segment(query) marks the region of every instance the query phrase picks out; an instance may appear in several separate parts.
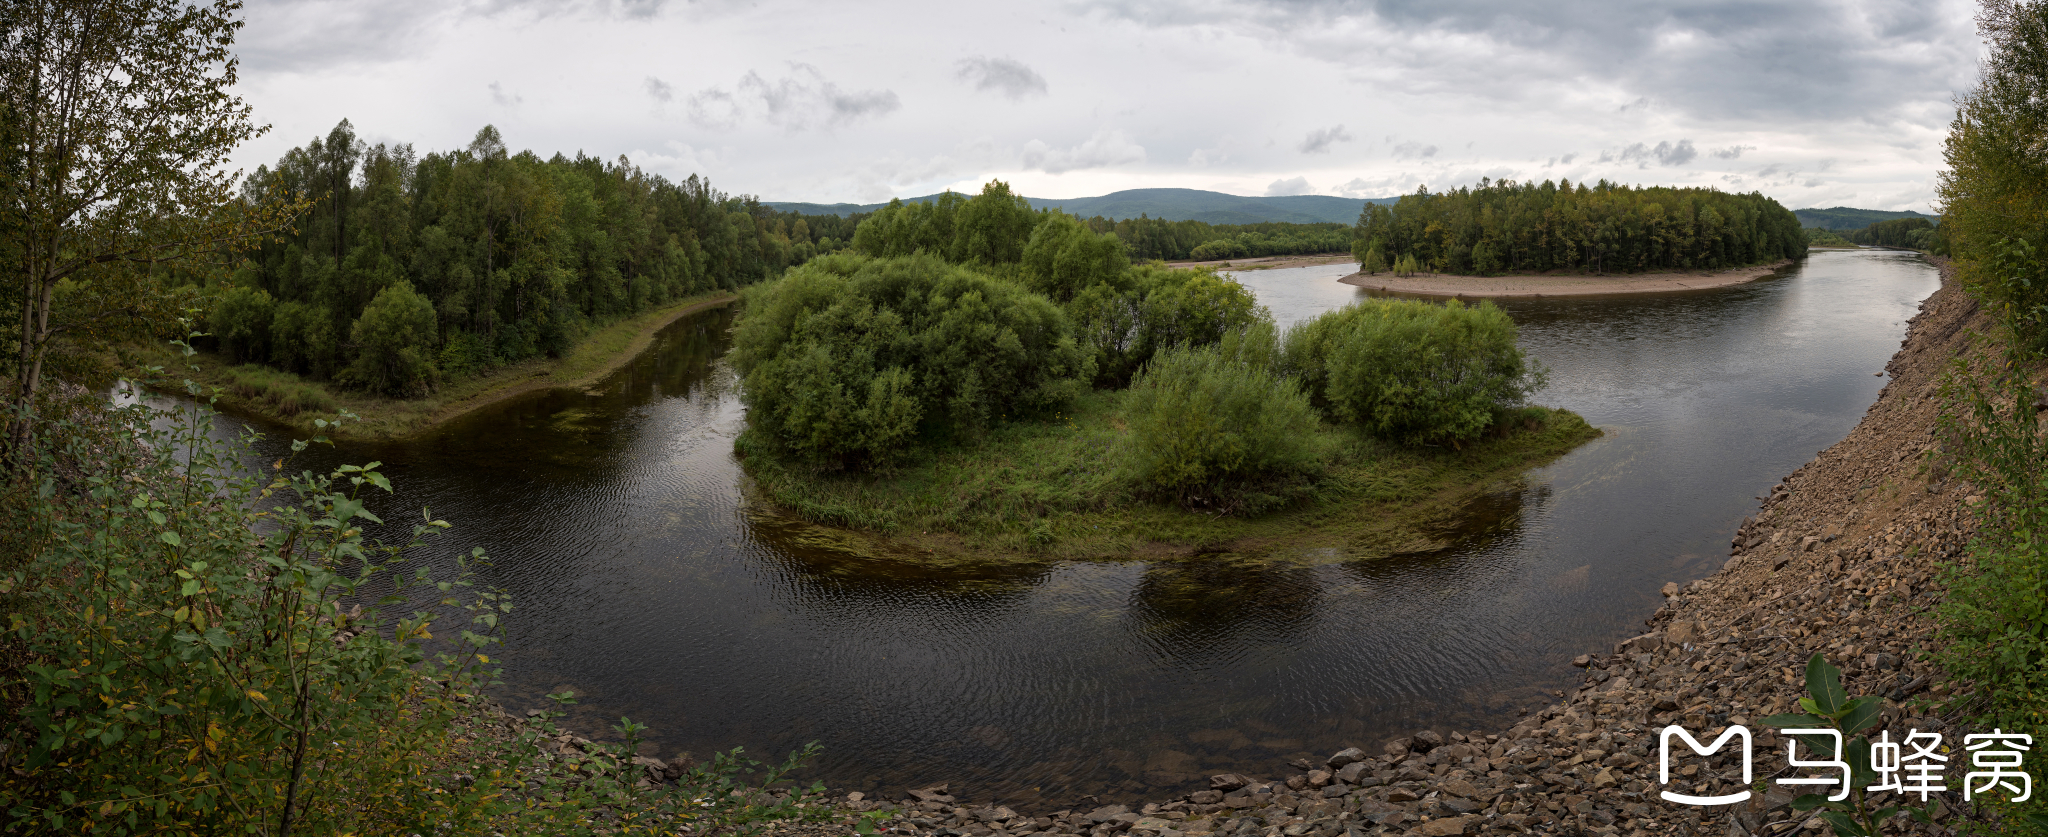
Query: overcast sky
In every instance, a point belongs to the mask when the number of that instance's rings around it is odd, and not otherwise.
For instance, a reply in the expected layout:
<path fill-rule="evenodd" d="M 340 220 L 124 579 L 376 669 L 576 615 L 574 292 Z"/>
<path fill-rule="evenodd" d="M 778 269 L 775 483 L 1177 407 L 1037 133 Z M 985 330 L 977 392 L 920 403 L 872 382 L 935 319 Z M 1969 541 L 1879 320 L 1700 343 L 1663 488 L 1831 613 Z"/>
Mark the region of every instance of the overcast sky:
<path fill-rule="evenodd" d="M 1789 205 L 1928 210 L 1955 95 L 1972 83 L 1980 47 L 1967 2 L 1696 2 L 1223 0 L 1056 3 L 541 0 L 250 0 L 239 43 L 245 97 L 272 132 L 242 149 L 236 163 L 251 169 L 349 119 L 369 142 L 411 142 L 421 153 L 463 147 L 483 124 L 496 124 L 511 148 L 619 157 L 674 179 L 701 173 L 718 189 L 776 200 L 873 202 L 1003 179 L 1031 197 L 1072 198 L 1142 187 L 1188 187 L 1246 195 L 1311 194 L 1375 197 L 1471 184 L 1483 177 L 1696 185 L 1765 193 Z"/>

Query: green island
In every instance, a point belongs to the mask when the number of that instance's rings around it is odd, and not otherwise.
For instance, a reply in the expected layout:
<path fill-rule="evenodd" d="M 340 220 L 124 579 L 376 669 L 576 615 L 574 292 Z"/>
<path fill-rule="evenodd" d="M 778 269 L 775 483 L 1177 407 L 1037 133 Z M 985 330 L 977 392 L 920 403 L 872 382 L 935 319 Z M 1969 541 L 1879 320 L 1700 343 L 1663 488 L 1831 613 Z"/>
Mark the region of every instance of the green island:
<path fill-rule="evenodd" d="M 1059 212 L 1034 211 L 998 180 L 950 212 L 948 225 L 930 224 L 933 204 L 894 204 L 863 220 L 848 253 L 815 259 L 744 293 L 731 357 L 742 378 L 750 425 L 735 442 L 760 498 L 803 520 L 843 528 L 838 547 L 946 562 L 1043 558 L 1128 560 L 1198 552 L 1253 555 L 1317 546 L 1337 560 L 1441 550 L 1470 500 L 1513 484 L 1520 474 L 1600 434 L 1575 414 L 1524 404 L 1542 377 L 1515 346 L 1515 324 L 1496 307 L 1386 300 L 1365 301 L 1281 331 L 1247 289 L 1206 269 L 1132 263 L 1120 240 Z"/>

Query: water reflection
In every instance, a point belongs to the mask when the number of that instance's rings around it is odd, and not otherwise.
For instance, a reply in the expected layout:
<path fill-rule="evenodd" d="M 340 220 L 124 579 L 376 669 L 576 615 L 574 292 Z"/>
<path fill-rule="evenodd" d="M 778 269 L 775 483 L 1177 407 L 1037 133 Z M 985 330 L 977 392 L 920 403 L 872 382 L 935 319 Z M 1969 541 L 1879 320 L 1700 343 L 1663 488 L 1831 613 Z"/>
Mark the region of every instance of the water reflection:
<path fill-rule="evenodd" d="M 1567 681 L 1571 655 L 1608 646 L 1656 608 L 1662 583 L 1694 579 L 1718 566 L 1732 525 L 1756 506 L 1750 498 L 1848 431 L 1882 386 L 1881 370 L 1916 303 L 1935 287 L 1933 269 L 1909 257 L 1862 252 L 1819 254 L 1790 275 L 1734 288 L 1653 298 L 1517 300 L 1503 305 L 1522 325 L 1523 347 L 1554 370 L 1540 401 L 1578 410 L 1608 435 L 1472 503 L 1427 550 L 1370 562 L 1308 552 L 1253 562 L 1221 554 L 1163 562 L 935 566 L 752 505 L 730 447 L 745 418 L 722 354 L 731 314 L 717 311 L 679 323 L 622 373 L 587 391 L 552 391 L 502 403 L 415 443 L 344 446 L 331 461 L 384 460 L 400 490 L 386 519 L 405 520 L 422 504 L 456 524 L 438 554 L 484 547 L 496 560 L 484 579 L 515 596 L 502 697 L 519 707 L 566 687 L 583 694 L 576 722 L 598 731 L 623 714 L 650 725 L 663 751 L 783 753 L 816 739 L 827 747 L 815 774 L 850 790 L 950 779 L 973 797 L 1064 802 L 1086 793 L 1129 796 L 1184 789 L 1210 771 L 1275 772 L 1278 760 L 1378 742 L 1421 725 L 1470 730 L 1497 722 Z M 1283 323 L 1348 303 L 1362 291 L 1333 282 L 1341 267 L 1242 274 Z"/>

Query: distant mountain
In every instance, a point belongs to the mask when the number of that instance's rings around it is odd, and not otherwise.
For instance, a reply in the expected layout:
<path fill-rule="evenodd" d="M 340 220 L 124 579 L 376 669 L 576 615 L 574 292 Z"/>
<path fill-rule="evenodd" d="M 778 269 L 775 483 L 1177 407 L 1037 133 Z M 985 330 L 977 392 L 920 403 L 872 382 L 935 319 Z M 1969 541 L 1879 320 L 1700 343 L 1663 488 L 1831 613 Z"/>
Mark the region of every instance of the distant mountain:
<path fill-rule="evenodd" d="M 1837 230 L 1861 229 L 1877 222 L 1905 218 L 1923 218 L 1939 225 L 1940 217 L 1909 211 L 1889 211 L 1858 209 L 1846 207 L 1834 207 L 1825 209 L 1814 208 L 1793 210 L 1803 227 Z"/>
<path fill-rule="evenodd" d="M 1316 223 L 1320 222 L 1355 223 L 1365 203 L 1393 204 L 1399 198 L 1355 199 L 1313 195 L 1270 197 L 1250 197 L 1193 189 L 1161 188 L 1125 190 L 1101 196 L 1069 199 L 1025 198 L 1034 209 L 1054 208 L 1084 218 L 1099 215 L 1115 220 L 1145 216 L 1167 220 L 1197 220 L 1215 224 L 1242 224 L 1266 222 Z M 859 205 L 788 202 L 764 202 L 773 209 L 811 214 L 848 215 L 880 209 L 887 203 Z M 903 199 L 906 203 L 934 201 L 939 194 Z"/>

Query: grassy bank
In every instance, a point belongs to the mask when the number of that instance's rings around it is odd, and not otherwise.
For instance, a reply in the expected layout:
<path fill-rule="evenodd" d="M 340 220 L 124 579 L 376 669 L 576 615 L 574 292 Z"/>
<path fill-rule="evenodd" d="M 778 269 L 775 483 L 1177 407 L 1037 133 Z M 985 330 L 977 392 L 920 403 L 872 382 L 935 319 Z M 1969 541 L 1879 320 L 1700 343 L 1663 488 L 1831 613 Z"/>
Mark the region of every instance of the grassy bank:
<path fill-rule="evenodd" d="M 724 293 L 703 294 L 597 329 L 582 339 L 568 355 L 557 359 L 537 359 L 498 368 L 486 374 L 445 383 L 425 399 L 398 399 L 337 387 L 257 364 L 231 365 L 214 353 L 202 353 L 191 359 L 199 368 L 190 377 L 220 393 L 220 405 L 236 413 L 259 416 L 310 434 L 316 419 L 333 419 L 343 410 L 359 417 L 329 435 L 358 440 L 392 440 L 419 434 L 480 407 L 535 390 L 589 386 L 624 365 L 650 345 L 654 334 L 683 316 L 730 303 L 738 297 Z M 125 347 L 116 351 L 121 366 L 133 372 L 148 366 L 163 366 L 177 376 L 188 362 L 166 346 Z"/>
<path fill-rule="evenodd" d="M 1333 547 L 1332 559 L 1359 559 L 1448 548 L 1472 500 L 1511 488 L 1527 468 L 1541 465 L 1601 434 L 1573 412 L 1534 408 L 1525 424 L 1459 449 L 1395 446 L 1347 428 L 1325 427 L 1314 439 L 1323 466 L 1317 478 L 1280 510 L 1246 519 L 1194 511 L 1134 494 L 1117 474 L 1117 451 L 1126 433 L 1123 392 L 1096 391 L 1078 399 L 1064 412 L 1040 421 L 1005 424 L 978 441 L 943 451 L 921 453 L 881 474 L 820 473 L 780 460 L 751 429 L 735 443 L 761 499 L 798 518 L 852 530 L 837 548 L 890 554 L 923 553 L 926 559 L 974 561 L 1027 558 L 1116 559 L 1219 552 L 1255 555 L 1286 549 Z"/>

